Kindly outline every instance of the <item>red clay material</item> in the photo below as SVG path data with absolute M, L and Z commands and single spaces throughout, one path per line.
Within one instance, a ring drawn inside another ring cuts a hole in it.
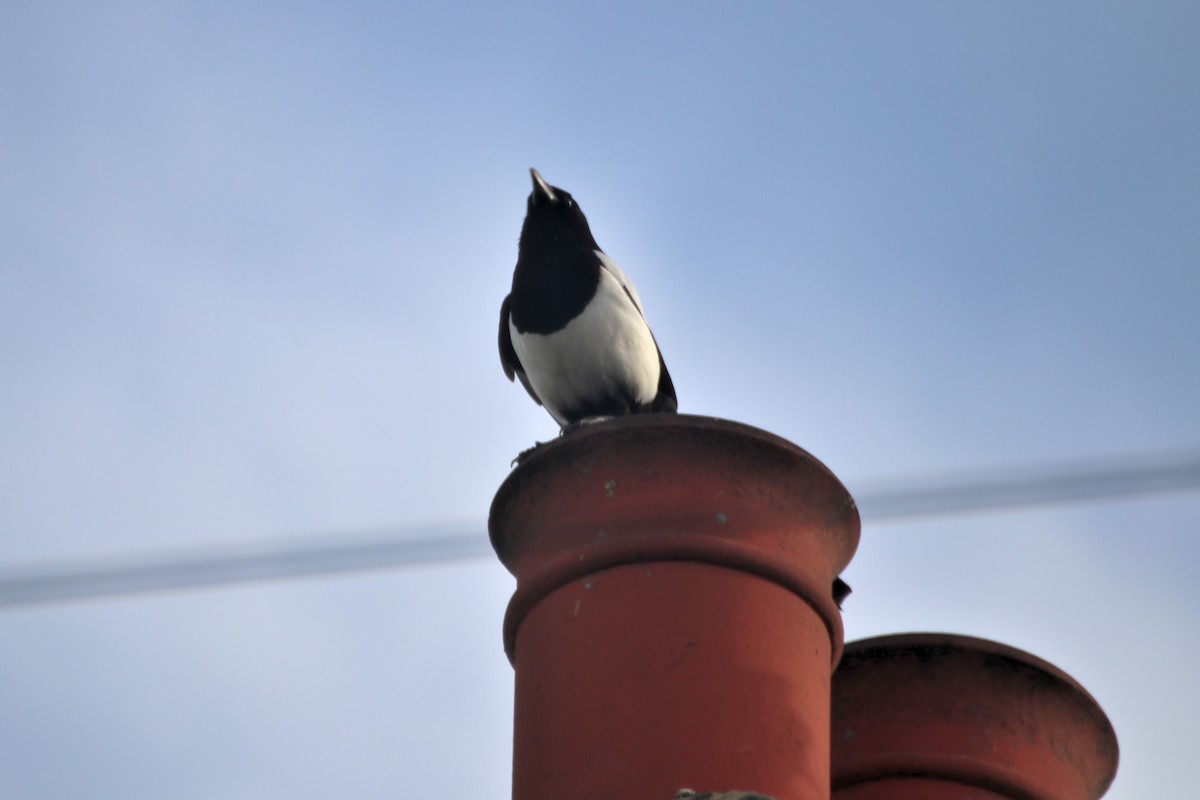
M 519 800 L 604 800 L 672 797 L 681 786 L 752 790 L 783 800 L 826 800 L 829 795 L 829 679 L 843 645 L 840 615 L 831 598 L 831 582 L 853 556 L 860 527 L 853 499 L 828 469 L 796 445 L 754 428 L 717 419 L 661 414 L 628 417 L 576 430 L 532 452 L 499 489 L 488 524 L 494 548 L 518 583 L 505 620 L 504 644 L 516 674 L 513 797 Z
M 1095 800 L 1106 792 L 1116 773 L 1118 748 L 1114 730 L 1096 701 L 1065 672 L 1027 653 L 995 642 L 948 634 L 914 633 L 849 642 L 833 679 L 832 784 L 833 800 Z

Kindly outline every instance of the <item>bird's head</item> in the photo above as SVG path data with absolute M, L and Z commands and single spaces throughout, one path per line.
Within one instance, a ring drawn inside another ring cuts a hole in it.
M 543 179 L 536 169 L 530 169 L 534 187 L 527 201 L 527 213 L 521 235 L 522 247 L 536 239 L 540 245 L 552 242 L 564 242 L 573 243 L 590 250 L 599 249 L 592 235 L 586 217 L 569 192 L 551 185 Z

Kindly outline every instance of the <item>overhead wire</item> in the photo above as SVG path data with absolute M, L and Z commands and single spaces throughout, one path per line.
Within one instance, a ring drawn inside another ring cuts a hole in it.
M 894 521 L 904 518 L 970 512 L 974 513 L 1008 507 L 1023 507 L 1200 489 L 1200 452 L 1190 452 L 1030 466 L 1018 468 L 960 471 L 955 474 L 889 481 L 875 488 L 869 483 L 854 493 L 863 518 L 874 522 Z
M 492 551 L 482 524 L 444 527 L 438 533 L 428 529 L 395 529 L 364 533 L 279 538 L 244 544 L 147 554 L 71 560 L 0 568 L 0 610 L 55 602 L 78 601 L 151 592 L 447 563 L 486 556 Z M 1200 489 L 1200 451 L 1175 454 L 1012 469 L 969 472 L 868 485 L 853 494 L 867 526 L 922 517 Z

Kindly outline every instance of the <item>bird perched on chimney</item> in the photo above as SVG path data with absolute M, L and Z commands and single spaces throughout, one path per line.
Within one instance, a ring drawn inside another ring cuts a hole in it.
M 647 412 L 676 412 L 677 402 L 674 386 L 648 323 L 637 290 L 613 260 L 598 247 L 582 211 L 569 193 L 547 183 L 535 169 L 531 169 L 533 185 L 520 238 L 511 291 L 500 306 L 499 349 L 503 369 L 510 381 L 517 377 L 534 400 L 543 405 L 564 431 L 582 423 L 614 416 Z

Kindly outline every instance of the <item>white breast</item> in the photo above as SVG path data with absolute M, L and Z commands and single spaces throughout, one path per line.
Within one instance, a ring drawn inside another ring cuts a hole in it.
M 583 313 L 562 329 L 550 334 L 522 334 L 509 322 L 513 346 L 535 393 L 560 425 L 567 425 L 564 411 L 577 405 L 581 399 L 621 394 L 634 404 L 650 403 L 657 394 L 660 372 L 657 347 L 639 306 L 633 302 L 622 284 L 623 275 L 605 254 L 601 254 L 604 264 L 596 294 Z

